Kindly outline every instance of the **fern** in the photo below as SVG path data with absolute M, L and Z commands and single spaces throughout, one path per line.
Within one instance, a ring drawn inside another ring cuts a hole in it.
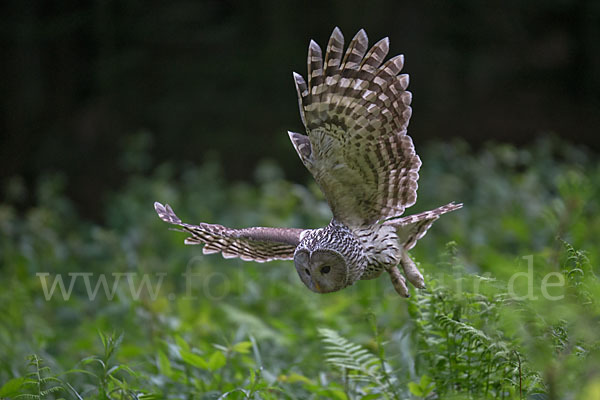
M 431 376 L 435 383 L 437 395 L 442 397 L 458 393 L 467 393 L 485 398 L 502 398 L 509 393 L 519 392 L 522 386 L 523 368 L 519 354 L 514 349 L 514 343 L 504 338 L 499 334 L 492 337 L 487 332 L 493 332 L 496 323 L 497 307 L 502 305 L 502 295 L 498 294 L 486 296 L 479 293 L 471 293 L 461 290 L 454 292 L 437 281 L 429 281 L 427 291 L 419 291 L 410 301 L 409 310 L 414 322 L 414 341 L 419 344 L 417 367 L 419 374 Z M 453 278 L 463 281 L 467 279 L 478 279 L 478 277 L 467 277 L 461 267 L 454 248 L 449 246 L 445 263 L 454 271 Z M 486 326 L 486 331 L 479 328 Z
M 363 382 L 372 385 L 375 390 L 381 392 L 386 398 L 398 398 L 391 386 L 391 380 L 383 368 L 381 361 L 362 346 L 353 343 L 340 335 L 335 331 L 330 329 L 320 328 L 318 331 L 325 346 L 325 354 L 327 363 L 341 370 L 344 375 L 351 381 L 356 382 Z
M 517 351 L 510 351 L 502 341 L 494 341 L 482 331 L 468 324 L 451 318 L 444 314 L 436 316 L 435 320 L 444 331 L 453 338 L 455 349 L 462 358 L 456 363 L 466 364 L 467 370 L 467 378 L 466 385 L 470 389 L 474 386 L 472 382 L 485 382 L 485 393 L 488 394 L 495 372 L 506 380 L 517 382 L 519 378 L 520 359 Z M 503 385 L 495 385 L 499 388 Z
M 31 386 L 33 393 L 24 393 L 17 396 L 15 398 L 38 399 L 43 399 L 48 398 L 51 394 L 65 390 L 62 386 L 55 385 L 57 383 L 61 384 L 61 380 L 50 374 L 50 368 L 46 366 L 43 366 L 43 359 L 40 358 L 35 354 L 28 356 L 28 367 L 34 370 L 27 374 L 22 386 Z
M 563 264 L 563 275 L 565 276 L 568 286 L 571 290 L 571 294 L 578 300 L 580 304 L 587 305 L 592 305 L 594 302 L 594 296 L 591 294 L 588 286 L 598 283 L 598 280 L 591 267 L 590 262 L 585 252 L 574 248 L 571 244 L 559 238 L 566 250 L 566 259 Z

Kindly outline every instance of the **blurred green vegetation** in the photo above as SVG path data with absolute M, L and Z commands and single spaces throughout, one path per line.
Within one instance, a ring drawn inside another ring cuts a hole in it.
M 227 183 L 216 160 L 180 168 L 167 163 L 150 169 L 145 135 L 138 135 L 128 144 L 118 165 L 130 172 L 125 187 L 107 198 L 104 226 L 81 219 L 64 191 L 66 181 L 59 173 L 40 176 L 36 192 L 29 195 L 18 176 L 7 182 L 8 201 L 0 205 L 0 398 L 112 398 L 419 399 L 600 399 L 600 286 L 598 280 L 600 221 L 600 164 L 596 155 L 557 140 L 542 140 L 527 148 L 491 144 L 476 153 L 464 142 L 434 143 L 419 149 L 423 161 L 418 202 L 411 214 L 455 200 L 465 203 L 464 209 L 442 217 L 411 252 L 426 276 L 427 290 L 414 291 L 408 301 L 397 296 L 387 278 L 363 281 L 341 292 L 324 295 L 313 294 L 302 285 L 291 262 L 251 263 L 201 255 L 201 248 L 183 245 L 184 234 L 171 231 L 153 212 L 153 201 L 169 202 L 185 221 L 207 221 L 235 227 L 262 226 L 319 227 L 329 222 L 329 210 L 314 183 L 303 186 L 289 182 L 275 163 L 264 160 L 254 172 L 253 183 Z M 45 294 L 59 275 L 73 292 L 64 300 L 59 285 L 49 300 Z M 13 205 L 24 195 L 36 197 L 35 205 L 21 214 Z M 108 296 L 102 287 L 90 298 L 103 273 L 114 296 Z M 145 279 L 157 292 L 143 288 L 135 293 Z M 563 280 L 563 286 L 543 286 Z

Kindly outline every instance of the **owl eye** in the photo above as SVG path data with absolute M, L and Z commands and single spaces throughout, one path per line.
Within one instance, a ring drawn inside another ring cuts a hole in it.
M 322 274 L 326 274 L 330 272 L 331 268 L 331 267 L 327 265 L 322 267 L 321 268 L 320 270 Z
M 310 276 L 311 275 L 309 270 L 306 268 L 305 267 L 305 271 L 308 276 Z

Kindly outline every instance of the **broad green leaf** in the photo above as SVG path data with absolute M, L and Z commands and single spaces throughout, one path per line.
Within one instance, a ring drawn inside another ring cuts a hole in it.
M 157 362 L 160 372 L 169 377 L 172 375 L 172 370 L 170 361 L 166 355 L 162 350 L 159 350 L 158 354 L 158 358 Z
M 185 350 L 181 349 L 183 350 L 180 350 L 180 354 L 184 362 L 197 368 L 205 369 L 206 370 L 210 369 L 208 363 L 200 356 L 190 351 Z
M 183 350 L 190 351 L 190 349 L 189 345 L 180 335 L 176 335 L 175 337 L 175 341 L 178 346 Z
M 302 382 L 308 384 L 313 384 L 313 383 L 310 379 L 303 375 L 296 373 L 292 373 L 288 375 L 281 375 L 279 378 L 280 381 L 289 383 L 293 383 Z
M 25 382 L 26 378 L 22 377 L 17 377 L 19 378 L 14 378 L 6 382 L 0 389 L 0 397 L 4 397 L 8 398 L 13 397 L 18 394 L 19 394 L 19 390 Z
M 208 367 L 211 371 L 215 371 L 223 367 L 226 363 L 226 357 L 219 351 L 215 351 L 210 357 L 208 363 Z
M 411 382 L 408 384 L 409 390 L 413 395 L 421 397 L 425 397 L 429 395 L 433 391 L 435 384 L 429 376 L 425 374 L 421 378 L 419 383 Z
M 424 397 L 424 393 L 420 385 L 414 382 L 410 382 L 408 385 L 410 393 L 416 396 L 420 397 Z
M 232 347 L 232 351 L 240 353 L 245 354 L 249 353 L 252 346 L 252 343 L 249 341 L 245 341 L 237 343 Z
M 420 380 L 420 384 L 421 388 L 425 389 L 430 387 L 430 383 L 431 385 L 432 383 L 431 388 L 425 392 L 426 395 L 429 394 L 435 385 L 435 383 L 432 384 L 433 380 L 426 374 L 422 376 Z

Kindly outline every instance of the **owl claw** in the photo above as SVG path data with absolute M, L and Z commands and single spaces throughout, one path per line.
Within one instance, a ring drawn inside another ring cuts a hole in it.
M 422 275 L 411 258 L 409 257 L 407 252 L 403 252 L 400 264 L 401 264 L 407 279 L 411 284 L 417 288 L 421 289 L 425 289 L 425 284 L 424 279 Z
M 391 280 L 396 291 L 401 297 L 409 298 L 410 296 L 408 289 L 406 285 L 406 281 L 404 277 L 400 272 L 397 267 L 393 267 L 388 270 Z

